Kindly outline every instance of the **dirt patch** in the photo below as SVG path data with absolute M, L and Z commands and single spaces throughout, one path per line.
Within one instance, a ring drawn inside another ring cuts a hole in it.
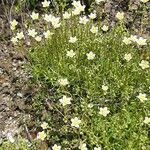
M 9 132 L 10 132 L 14 134 L 19 132 L 20 131 L 19 127 L 20 123 L 25 121 L 27 114 L 23 111 L 27 108 L 26 101 L 31 101 L 32 99 L 32 90 L 28 87 L 29 82 L 30 74 L 25 71 L 24 67 L 27 63 L 27 61 L 23 55 L 14 49 L 11 45 L 7 45 L 7 43 L 1 43 L 0 48 L 0 61 L 1 59 L 0 66 L 0 116 L 0 136 L 2 137 L 6 137 Z

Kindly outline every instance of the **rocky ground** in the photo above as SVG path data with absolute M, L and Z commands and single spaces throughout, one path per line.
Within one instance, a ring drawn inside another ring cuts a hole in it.
M 31 76 L 29 72 L 26 71 L 25 66 L 29 63 L 26 57 L 26 52 L 18 49 L 14 48 L 9 41 L 10 37 L 9 29 L 9 25 L 4 13 L 0 12 L 0 49 L 0 138 L 7 137 L 7 135 L 12 134 L 20 133 L 23 126 L 19 126 L 27 123 L 26 121 L 31 119 L 29 112 L 31 108 L 30 103 L 32 99 L 35 92 L 35 89 L 29 85 Z M 128 5 L 129 5 L 128 1 L 116 0 L 109 0 L 103 7 L 102 5 L 103 9 L 99 8 L 99 12 L 104 11 L 103 16 L 107 18 L 103 22 L 113 26 L 115 21 L 114 17 L 117 11 L 125 11 L 128 19 L 127 24 L 130 28 L 135 28 L 135 31 L 139 31 L 142 33 L 146 33 L 146 38 L 150 33 L 150 18 L 148 17 L 146 21 L 149 21 L 143 26 L 147 26 L 144 31 L 139 30 L 139 27 L 141 30 L 141 17 L 134 16 L 134 12 L 136 12 L 139 8 L 139 1 L 135 0 L 130 1 L 131 5 L 129 10 Z M 150 9 L 150 2 L 146 4 Z M 149 9 L 147 15 L 150 16 L 150 11 Z
M 1 43 L 0 48 L 0 61 L 1 59 L 0 66 L 0 116 L 0 138 L 5 137 L 6 137 L 8 133 L 12 133 L 13 134 L 18 133 L 20 129 L 19 128 L 20 123 L 26 122 L 25 121 L 27 117 L 30 117 L 23 111 L 28 108 L 27 104 L 27 101 L 31 101 L 32 97 L 31 98 L 32 92 L 28 86 L 30 75 L 30 74 L 25 71 L 24 66 L 27 62 L 27 61 L 22 53 L 16 50 L 12 47 L 6 43 Z

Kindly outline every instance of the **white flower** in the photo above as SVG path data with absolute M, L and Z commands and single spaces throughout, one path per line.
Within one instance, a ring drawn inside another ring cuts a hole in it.
M 69 51 L 68 50 L 66 56 L 67 54 L 67 56 L 72 58 L 73 57 L 75 56 L 75 52 L 72 50 Z
M 95 147 L 94 150 L 101 150 L 101 147 Z
M 139 0 L 144 3 L 145 3 L 149 1 L 150 0 Z
M 81 120 L 80 120 L 76 117 L 73 119 L 71 119 L 72 124 L 70 125 L 77 128 L 79 128 L 79 126 L 81 122 Z
M 137 36 L 136 35 L 132 35 L 131 34 L 130 39 L 132 42 L 136 42 L 137 40 Z
M 54 15 L 53 17 L 50 13 L 49 15 L 47 14 L 44 15 L 44 20 L 48 22 L 51 22 L 54 17 Z
M 142 60 L 140 64 L 139 65 L 142 69 L 146 69 L 150 67 L 149 64 L 149 62 L 145 60 Z
M 50 3 L 50 1 L 44 0 L 44 2 L 42 2 L 43 7 L 49 7 Z
M 110 112 L 107 107 L 102 108 L 101 106 L 99 114 L 103 115 L 105 118 Z
M 69 42 L 70 43 L 75 43 L 77 40 L 76 36 L 74 37 L 70 37 Z
M 10 22 L 11 26 L 15 26 L 19 24 L 18 23 L 14 18 L 14 20 Z
M 61 23 L 60 22 L 60 18 L 58 17 L 52 17 L 51 21 L 52 25 L 55 29 L 60 27 Z
M 144 37 L 139 37 L 139 39 L 136 39 L 137 44 L 142 46 L 147 45 L 146 41 L 148 40 L 143 38 Z
M 14 26 L 10 26 L 10 28 L 12 31 L 16 29 L 16 27 Z
M 18 24 L 18 23 L 14 18 L 14 20 L 10 22 L 10 24 L 11 26 L 10 25 L 11 30 L 15 30 L 15 29 Z
M 84 24 L 84 25 L 90 20 L 85 16 L 79 18 L 79 22 L 80 24 Z
M 72 4 L 75 8 L 72 13 L 74 14 L 72 15 L 79 15 L 83 10 L 84 12 L 85 6 L 86 5 L 81 5 L 80 1 L 73 1 L 73 2 Z
M 33 20 L 37 20 L 39 16 L 39 13 L 32 12 L 32 14 L 30 15 Z
M 39 42 L 42 40 L 41 36 L 36 36 L 35 39 L 38 43 Z
M 57 22 L 53 23 L 52 24 L 54 28 L 55 29 L 60 27 L 61 23 L 55 23 Z
M 13 142 L 14 144 L 15 140 L 11 133 L 7 133 L 7 138 L 12 144 Z
M 104 85 L 102 85 L 102 89 L 103 91 L 107 91 L 108 90 L 108 86 Z
M 73 6 L 77 8 L 77 7 L 81 5 L 80 1 L 76 1 L 74 0 L 72 3 Z
M 24 36 L 23 32 L 18 32 L 16 38 L 19 39 L 23 39 L 24 37 Z
M 117 12 L 116 17 L 118 20 L 123 20 L 124 18 L 124 12 Z
M 47 129 L 48 127 L 48 123 L 47 122 L 43 122 L 41 125 L 41 126 L 43 129 Z
M 38 132 L 37 137 L 37 139 L 39 139 L 43 141 L 46 137 L 46 134 L 43 130 L 42 132 Z
M 143 102 L 147 100 L 146 95 L 145 93 L 138 93 L 140 94 L 136 97 L 142 102 Z
M 37 36 L 37 31 L 36 33 L 35 29 L 29 29 L 28 31 L 28 35 L 34 38 L 35 38 L 36 34 Z
M 85 5 L 80 5 L 78 8 L 79 11 L 81 12 L 85 10 Z M 76 9 L 77 9 L 77 8 L 76 7 Z
M 48 22 L 51 22 L 53 27 L 56 28 L 60 27 L 61 23 L 60 22 L 60 18 L 58 17 L 56 17 L 50 14 L 49 15 L 47 14 L 44 15 L 44 20 Z
M 132 59 L 132 55 L 129 53 L 127 54 L 125 54 L 124 59 L 128 62 Z
M 62 104 L 64 106 L 72 103 L 70 102 L 72 98 L 70 97 L 66 97 L 64 94 L 63 98 L 62 98 L 59 100 Z
M 75 9 L 79 11 L 80 12 L 84 11 L 85 7 L 85 5 L 81 5 L 80 1 L 73 1 L 72 5 L 76 8 Z
M 96 17 L 96 13 L 90 13 L 89 18 L 91 19 L 95 19 Z
M 78 15 L 82 12 L 78 9 L 74 9 L 72 12 L 73 15 Z
M 93 34 L 99 33 L 98 32 L 98 27 L 92 26 L 90 30 Z
M 150 124 L 150 118 L 149 117 L 145 117 L 144 121 L 142 121 L 146 124 Z
M 107 0 L 95 0 L 96 4 L 99 4 L 101 2 L 105 2 Z
M 61 86 L 65 86 L 69 84 L 68 80 L 67 79 L 67 78 L 63 79 L 59 79 L 58 82 Z
M 131 44 L 132 43 L 130 38 L 124 37 L 123 42 L 124 43 L 127 45 Z
M 85 143 L 81 144 L 80 143 L 79 149 L 82 150 L 87 150 L 87 147 Z
M 109 27 L 105 25 L 101 28 L 101 29 L 106 32 L 107 30 L 108 32 Z
M 71 16 L 72 15 L 67 12 L 66 11 L 63 15 L 64 20 L 65 19 L 69 19 Z
M 87 57 L 88 60 L 93 60 L 95 58 L 95 54 L 91 51 L 85 55 L 87 55 Z
M 54 34 L 52 33 L 51 33 L 48 29 L 47 31 L 43 33 L 45 38 L 47 38 L 45 39 L 52 37 L 50 36 Z
M 12 43 L 15 44 L 19 41 L 18 40 L 17 37 L 12 37 L 11 40 Z
M 59 146 L 55 144 L 52 148 L 52 150 L 61 150 L 61 146 Z

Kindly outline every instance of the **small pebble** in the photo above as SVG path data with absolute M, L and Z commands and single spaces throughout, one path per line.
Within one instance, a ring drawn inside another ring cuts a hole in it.
M 17 96 L 22 98 L 23 96 L 23 94 L 19 92 L 18 91 Z

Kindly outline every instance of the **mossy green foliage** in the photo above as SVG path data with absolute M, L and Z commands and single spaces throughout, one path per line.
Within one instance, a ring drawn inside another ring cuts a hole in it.
M 84 25 L 79 25 L 77 17 L 73 17 L 70 21 L 63 21 L 60 29 L 52 30 L 54 34 L 49 40 L 43 42 L 30 50 L 29 55 L 31 62 L 31 67 L 34 83 L 40 83 L 43 87 L 43 88 L 35 100 L 33 106 L 37 115 L 38 119 L 45 120 L 49 123 L 50 128 L 47 132 L 48 136 L 48 142 L 51 144 L 59 143 L 63 148 L 61 149 L 76 149 L 77 145 L 82 141 L 86 143 L 88 148 L 92 150 L 94 146 L 101 145 L 104 150 L 146 150 L 150 149 L 149 126 L 143 123 L 144 118 L 149 115 L 150 105 L 149 92 L 150 80 L 150 69 L 142 69 L 138 64 L 143 60 L 149 60 L 149 56 L 148 53 L 150 49 L 149 45 L 141 47 L 134 43 L 129 45 L 122 42 L 124 37 L 130 35 L 122 24 L 119 24 L 114 28 L 106 32 L 102 32 L 100 23 L 94 23 L 91 21 Z M 76 129 L 70 126 L 70 120 L 76 116 L 82 120 L 80 128 Z M 63 107 L 59 100 L 64 95 L 72 97 L 71 104 Z M 109 107 L 110 113 L 105 117 L 99 114 L 99 107 Z M 59 86 L 58 81 L 61 78 L 67 78 L 69 82 L 69 86 L 63 87 Z M 148 100 L 141 104 L 140 100 L 137 97 L 140 92 L 147 94 Z M 96 35 L 90 32 L 93 23 L 99 27 L 99 33 Z M 96 54 L 94 60 L 88 60 L 86 54 L 91 51 Z M 73 58 L 66 57 L 66 52 L 72 49 L 76 54 Z M 76 36 L 78 40 L 74 43 L 68 43 L 70 36 Z M 124 59 L 124 55 L 129 53 L 132 55 L 132 59 L 128 62 Z M 107 85 L 109 88 L 106 93 L 102 89 L 102 85 Z M 47 102 L 51 105 L 51 109 L 45 110 Z M 94 104 L 92 108 L 87 107 L 90 103 Z M 43 109 L 45 112 L 43 116 L 42 115 Z
M 0 150 L 31 150 L 32 149 L 30 145 L 29 147 L 29 142 L 28 144 L 27 140 L 21 138 L 16 141 L 14 142 L 16 143 L 12 143 L 8 141 L 6 141 L 2 142 L 0 146 Z

